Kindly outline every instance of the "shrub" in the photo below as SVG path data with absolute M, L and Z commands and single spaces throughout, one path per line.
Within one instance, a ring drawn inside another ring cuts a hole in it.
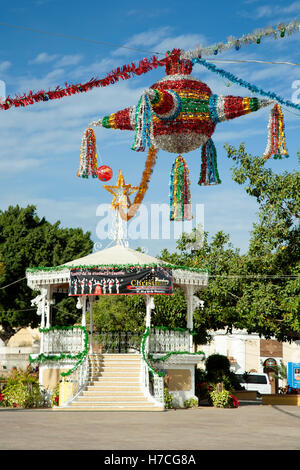
M 0 391 L 0 407 L 4 407 L 8 406 L 7 403 L 6 399 Z
M 231 400 L 231 407 L 236 408 L 239 406 L 239 402 L 235 396 L 231 394 L 230 396 Z
M 59 388 L 60 382 L 59 382 L 54 389 L 51 395 L 51 405 L 54 406 L 58 406 L 59 404 Z
M 191 398 L 187 400 L 185 400 L 184 405 L 185 408 L 191 408 L 198 407 L 198 400 L 194 399 L 195 398 Z
M 173 408 L 173 397 L 171 393 L 170 393 L 166 387 L 164 389 L 164 395 L 165 407 L 166 409 L 170 409 Z
M 12 371 L 2 392 L 2 399 L 3 406 L 27 408 L 39 407 L 43 402 L 44 397 L 40 390 L 37 376 L 31 373 L 28 369 L 24 371 L 16 369 Z
M 223 408 L 229 408 L 238 407 L 239 403 L 237 399 L 232 395 L 231 395 L 229 391 L 225 389 L 219 392 L 218 393 L 215 389 L 214 391 L 210 392 L 210 396 L 212 404 L 214 407 Z

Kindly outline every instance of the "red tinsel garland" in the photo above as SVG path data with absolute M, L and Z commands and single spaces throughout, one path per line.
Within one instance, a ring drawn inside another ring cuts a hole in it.
M 164 66 L 171 60 L 172 56 L 171 55 L 160 60 L 155 56 L 149 59 L 145 58 L 138 63 L 138 67 L 135 63 L 128 64 L 118 68 L 110 73 L 104 79 L 93 79 L 83 84 L 69 85 L 65 84 L 65 88 L 56 87 L 55 90 L 46 92 L 42 90 L 36 93 L 31 92 L 20 97 L 12 98 L 8 96 L 4 103 L 0 103 L 0 109 L 5 110 L 9 109 L 14 106 L 17 107 L 25 107 L 38 102 L 56 99 L 60 99 L 66 96 L 70 96 L 76 94 L 89 91 L 96 87 L 104 87 L 115 83 L 119 81 L 119 79 L 126 80 L 130 78 L 134 75 L 141 75 L 147 73 L 147 72 L 160 66 Z

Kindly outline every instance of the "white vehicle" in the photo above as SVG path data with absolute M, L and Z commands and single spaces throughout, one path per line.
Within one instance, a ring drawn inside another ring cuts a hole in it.
M 262 374 L 250 373 L 244 374 L 246 373 L 242 374 L 236 374 L 236 375 L 239 380 L 241 385 L 245 390 L 252 391 L 256 391 L 260 393 L 261 394 L 271 394 L 271 386 L 268 375 L 264 373 Z

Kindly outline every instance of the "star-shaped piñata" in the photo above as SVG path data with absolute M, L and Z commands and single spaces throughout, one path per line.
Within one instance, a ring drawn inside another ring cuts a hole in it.
M 115 186 L 106 185 L 102 186 L 114 196 L 111 206 L 116 210 L 118 210 L 120 206 L 124 208 L 130 208 L 131 204 L 129 197 L 131 195 L 139 189 L 138 187 L 131 186 L 131 184 L 126 184 L 121 170 L 119 172 L 117 183 Z

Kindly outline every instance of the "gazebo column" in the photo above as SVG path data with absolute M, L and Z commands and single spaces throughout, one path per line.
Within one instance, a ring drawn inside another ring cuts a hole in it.
M 193 323 L 194 303 L 194 296 L 195 286 L 192 284 L 187 284 L 184 289 L 185 297 L 187 305 L 187 328 L 191 330 L 193 330 Z M 193 350 L 193 338 L 191 334 L 190 336 L 190 352 L 194 351 Z
M 90 334 L 90 338 L 89 353 L 92 354 L 93 352 L 93 304 L 95 299 L 94 296 L 89 296 L 89 318 Z
M 151 327 L 151 313 L 152 311 L 155 307 L 154 300 L 153 296 L 149 295 L 146 295 L 145 299 L 146 307 L 146 328 Z M 146 339 L 146 353 L 150 352 L 149 351 L 149 334 Z
M 79 297 L 78 298 L 77 303 L 76 305 L 77 309 L 82 309 L 82 316 L 81 325 L 84 327 L 86 327 L 86 309 L 87 297 L 85 296 L 81 296 Z
M 51 296 L 51 286 L 47 286 L 46 289 L 45 309 L 46 323 L 46 328 L 50 328 L 50 314 Z
M 41 317 L 40 324 L 40 328 L 43 330 L 45 327 L 45 319 L 47 300 L 46 301 L 47 292 L 47 288 L 41 286 L 39 290 L 40 290 L 40 294 L 35 298 L 31 300 L 31 305 L 37 307 L 37 315 Z M 40 340 L 40 353 L 44 353 L 44 335 L 42 330 Z
M 146 328 L 151 326 L 151 311 L 155 308 L 153 296 L 149 295 L 146 295 L 146 300 L 145 298 L 146 306 Z
M 82 320 L 81 325 L 84 327 L 86 327 L 86 305 L 87 299 L 85 295 L 82 299 L 83 300 L 82 307 Z

